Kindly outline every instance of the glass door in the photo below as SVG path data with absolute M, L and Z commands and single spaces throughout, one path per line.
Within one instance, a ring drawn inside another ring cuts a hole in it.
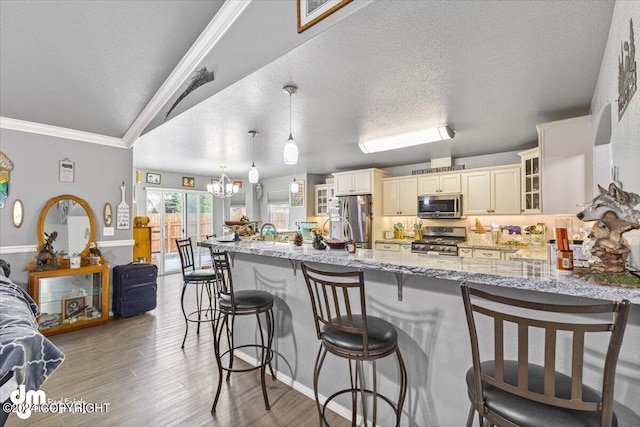
M 152 262 L 158 266 L 160 274 L 164 274 L 181 272 L 181 265 L 179 256 L 174 240 L 191 237 L 194 253 L 196 268 L 210 263 L 207 249 L 197 247 L 197 242 L 205 239 L 205 235 L 212 234 L 213 221 L 212 214 L 212 196 L 207 193 L 174 191 L 170 190 L 147 190 L 147 215 L 150 219 L 149 225 L 152 230 Z

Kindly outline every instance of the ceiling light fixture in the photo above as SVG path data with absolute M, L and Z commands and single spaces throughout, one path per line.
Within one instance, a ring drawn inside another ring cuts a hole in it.
M 255 130 L 249 130 L 248 134 L 252 135 L 252 165 L 248 173 L 248 179 L 251 184 L 256 184 L 259 180 L 259 173 L 255 165 L 255 136 L 260 133 Z
M 403 148 L 433 142 L 450 139 L 455 136 L 455 131 L 446 124 L 442 124 L 432 128 L 381 138 L 360 142 L 359 146 L 362 152 L 367 153 L 371 153 L 396 149 Z
M 298 158 L 298 148 L 292 136 L 292 121 L 291 100 L 291 95 L 297 92 L 297 86 L 283 86 L 283 92 L 289 94 L 290 104 L 290 134 L 288 139 L 285 144 L 283 153 L 284 159 L 284 163 L 288 165 L 293 165 L 297 164 Z
M 239 189 L 239 185 L 234 185 L 230 178 L 224 173 L 225 166 L 221 166 L 221 174 L 219 180 L 212 180 L 212 183 L 207 185 L 207 191 L 217 197 L 224 199 L 230 197 L 235 193 L 237 193 Z

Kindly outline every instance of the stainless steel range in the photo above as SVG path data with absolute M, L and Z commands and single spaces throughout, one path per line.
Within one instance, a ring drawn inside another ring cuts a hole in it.
M 411 251 L 415 253 L 420 253 L 457 256 L 458 252 L 457 244 L 466 241 L 466 227 L 461 227 L 428 226 L 423 228 L 423 239 L 412 242 Z

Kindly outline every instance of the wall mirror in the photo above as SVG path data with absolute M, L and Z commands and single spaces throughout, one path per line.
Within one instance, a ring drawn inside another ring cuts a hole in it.
M 104 206 L 103 213 L 103 217 L 104 223 L 106 227 L 110 227 L 112 223 L 112 207 L 110 203 L 106 203 Z
M 70 255 L 78 254 L 84 257 L 89 256 L 89 243 L 95 240 L 95 220 L 91 209 L 86 201 L 75 196 L 66 194 L 52 198 L 46 203 L 40 214 L 38 224 L 38 237 L 39 245 L 43 244 L 46 238 L 44 233 L 50 234 L 55 230 L 58 234 L 53 246 L 56 252 L 63 251 Z
M 22 225 L 24 214 L 24 207 L 22 202 L 20 199 L 16 199 L 13 204 L 12 211 L 12 222 L 14 226 L 14 227 L 18 228 Z

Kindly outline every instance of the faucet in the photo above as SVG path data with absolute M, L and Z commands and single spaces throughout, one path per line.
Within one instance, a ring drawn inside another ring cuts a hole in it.
M 278 234 L 275 226 L 271 223 L 264 223 L 260 229 L 260 240 L 265 240 L 264 235 L 273 236 L 273 240 L 277 240 L 277 238 Z M 269 228 L 268 227 L 271 229 L 267 229 L 266 235 L 265 232 L 265 228 Z

